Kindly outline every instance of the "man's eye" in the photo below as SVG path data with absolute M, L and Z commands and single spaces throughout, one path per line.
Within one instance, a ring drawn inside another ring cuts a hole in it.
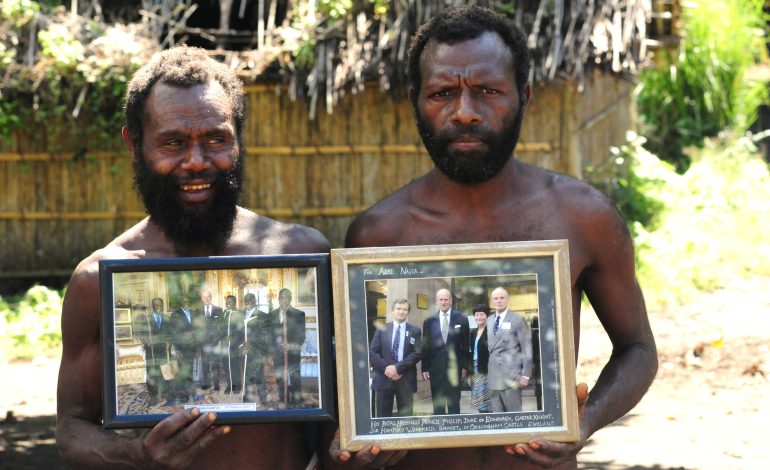
M 484 87 L 480 89 L 480 93 L 482 94 L 493 95 L 498 93 L 498 91 L 494 89 Z

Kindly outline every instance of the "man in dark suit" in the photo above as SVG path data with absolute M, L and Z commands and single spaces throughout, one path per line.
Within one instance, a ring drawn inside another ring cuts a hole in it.
M 270 312 L 270 323 L 272 327 L 272 356 L 280 400 L 290 408 L 302 405 L 300 370 L 301 354 L 301 347 L 305 339 L 305 312 L 291 306 L 292 293 L 289 289 L 285 288 L 279 291 L 278 298 L 279 307 Z
M 496 314 L 489 317 L 488 323 L 492 326 L 488 331 L 489 362 L 488 367 L 488 381 L 493 412 L 513 412 L 522 410 L 522 389 L 528 385 L 532 370 L 532 339 L 529 328 L 524 318 L 518 314 L 508 310 L 508 293 L 503 287 L 497 287 L 491 293 L 491 302 Z
M 240 352 L 239 347 L 244 340 L 244 320 L 243 313 L 237 310 L 237 301 L 235 295 L 228 295 L 225 300 L 225 309 L 223 313 L 221 329 L 223 336 L 223 350 L 227 353 L 224 359 L 226 387 L 225 393 L 239 394 L 241 390 L 243 371 L 243 357 Z
M 247 293 L 244 297 L 244 334 L 240 348 L 244 359 L 245 379 L 243 386 L 243 394 L 246 400 L 256 402 L 259 398 L 259 404 L 264 408 L 267 404 L 267 385 L 265 375 L 265 365 L 269 357 L 269 350 L 270 318 L 268 313 L 258 310 L 256 304 L 256 296 L 252 293 Z M 251 386 L 250 391 L 245 390 Z
M 174 380 L 174 391 L 177 399 L 183 402 L 194 399 L 195 387 L 193 380 L 193 364 L 197 351 L 197 337 L 195 327 L 199 322 L 191 308 L 191 299 L 186 295 L 182 300 L 180 307 L 171 314 L 170 321 L 173 334 L 171 341 L 173 345 L 178 365 L 178 371 Z
M 410 311 L 410 305 L 407 299 L 396 299 L 393 304 L 392 321 L 377 329 L 372 340 L 369 353 L 370 363 L 374 371 L 371 388 L 375 391 L 376 417 L 392 417 L 393 402 L 395 397 L 399 416 L 413 416 L 413 397 L 417 389 L 416 380 L 417 371 L 415 366 L 422 358 L 421 331 L 417 326 L 407 323 L 407 317 Z
M 436 294 L 436 303 L 439 309 L 437 313 L 429 317 L 424 321 L 423 330 L 423 342 L 422 375 L 425 380 L 430 380 L 430 387 L 435 415 L 460 414 L 460 396 L 462 380 L 467 376 L 469 329 L 467 318 L 460 312 L 451 308 L 453 300 L 451 292 L 446 289 L 440 289 Z
M 135 337 L 144 344 L 147 367 L 147 386 L 151 401 L 157 403 L 164 401 L 163 397 L 169 387 L 169 383 L 163 379 L 160 368 L 161 364 L 167 362 L 169 345 L 170 329 L 169 317 L 164 312 L 164 301 L 158 297 L 151 300 L 152 313 L 147 314 L 145 308 L 133 318 Z
M 223 313 L 221 307 L 217 306 L 212 303 L 212 295 L 209 290 L 205 289 L 201 292 L 201 301 L 202 303 L 200 317 L 204 318 L 205 332 L 201 347 L 202 362 L 201 387 L 204 391 L 208 389 L 213 385 L 214 391 L 219 391 L 220 387 L 220 371 L 222 360 L 222 355 L 220 349 L 220 344 L 222 339 L 221 324 L 221 320 Z

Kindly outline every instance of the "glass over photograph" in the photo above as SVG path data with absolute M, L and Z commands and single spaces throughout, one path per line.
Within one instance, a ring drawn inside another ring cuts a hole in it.
M 338 388 L 341 408 L 350 411 L 340 415 L 340 440 L 347 450 L 357 450 L 375 442 L 385 449 L 476 446 L 525 441 L 535 436 L 568 442 L 577 438 L 577 411 L 574 393 L 574 348 L 572 342 L 567 242 L 551 241 L 332 250 Z
M 269 267 L 244 269 L 176 270 L 111 273 L 111 311 L 108 316 L 113 322 L 114 368 L 114 403 L 116 416 L 171 414 L 179 409 L 195 407 L 205 411 L 224 413 L 300 411 L 320 409 L 322 398 L 321 369 L 319 365 L 319 315 L 328 316 L 328 310 L 319 312 L 317 277 L 316 267 Z M 301 306 L 297 301 L 298 292 L 303 292 Z

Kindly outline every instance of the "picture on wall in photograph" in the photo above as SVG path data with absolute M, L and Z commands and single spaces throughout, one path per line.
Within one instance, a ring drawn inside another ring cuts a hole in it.
M 574 353 L 570 315 L 567 241 L 529 242 L 332 250 L 338 382 L 341 407 L 351 412 L 340 416 L 341 446 L 354 451 L 374 442 L 387 449 L 496 445 L 542 437 L 569 442 L 577 439 L 577 410 L 574 392 Z
M 168 415 L 182 409 L 195 407 L 203 411 L 217 411 L 219 423 L 231 423 L 331 419 L 334 400 L 331 385 L 331 319 L 328 272 L 328 254 L 302 255 L 162 259 L 154 260 L 105 260 L 100 265 L 102 296 L 105 427 L 134 427 L 151 426 Z M 303 288 L 307 293 L 300 308 L 296 301 L 300 279 L 306 283 L 308 278 L 319 285 Z

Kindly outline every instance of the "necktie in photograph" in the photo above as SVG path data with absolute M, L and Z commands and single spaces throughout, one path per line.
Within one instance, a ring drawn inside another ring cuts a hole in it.
M 496 319 L 494 324 L 493 331 L 496 334 L 498 332 L 500 320 L 500 314 L 496 315 Z
M 441 332 L 443 340 L 446 344 L 447 341 L 448 335 L 448 314 L 442 314 L 441 317 Z
M 398 356 L 400 344 L 400 335 L 401 325 L 398 325 L 395 331 L 394 336 L 392 348 L 392 357 L 395 362 L 398 362 Z

